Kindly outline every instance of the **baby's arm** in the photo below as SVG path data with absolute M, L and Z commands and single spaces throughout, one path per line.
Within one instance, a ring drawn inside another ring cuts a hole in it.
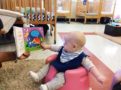
M 98 70 L 92 62 L 87 58 L 86 58 L 82 61 L 82 65 L 89 71 L 90 71 L 97 80 L 99 82 L 102 84 L 104 83 L 105 79 L 105 78 Z
M 58 52 L 61 48 L 63 46 L 51 45 L 50 45 L 42 43 L 41 45 L 43 49 L 46 49 L 44 50 L 48 49 L 52 51 Z

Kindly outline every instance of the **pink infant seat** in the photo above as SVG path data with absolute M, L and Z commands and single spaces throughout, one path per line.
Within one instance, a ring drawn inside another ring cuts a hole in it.
M 59 90 L 89 90 L 89 80 L 88 71 L 83 67 L 79 67 L 79 68 L 71 70 L 67 70 L 65 73 L 65 77 L 66 81 L 64 86 L 58 89 Z M 48 73 L 46 77 L 45 78 L 45 82 L 47 82 L 51 80 L 56 74 L 56 71 L 54 67 L 52 66 L 51 65 Z M 52 61 L 55 60 L 55 59 L 57 55 L 52 55 L 47 58 L 47 63 Z

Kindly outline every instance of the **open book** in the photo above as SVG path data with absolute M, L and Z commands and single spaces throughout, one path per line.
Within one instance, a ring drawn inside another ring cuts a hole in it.
M 44 40 L 44 36 L 43 29 L 42 27 L 28 27 L 22 28 L 18 27 L 14 27 L 14 34 L 15 40 L 17 51 L 17 56 L 19 57 L 26 51 L 31 51 L 41 49 L 40 43 Z

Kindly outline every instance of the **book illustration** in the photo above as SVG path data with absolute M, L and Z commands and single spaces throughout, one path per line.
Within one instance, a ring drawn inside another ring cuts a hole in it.
M 41 49 L 40 43 L 44 40 L 43 28 L 41 27 L 42 28 L 38 27 L 31 27 L 33 28 L 26 27 L 28 28 L 23 28 L 24 41 L 25 47 L 26 52 L 27 51 L 31 51 L 39 49 Z
M 17 52 L 17 56 L 19 57 L 26 51 L 32 51 L 41 49 L 40 43 L 41 45 L 41 43 L 44 39 L 43 27 L 28 27 L 22 28 L 18 27 L 14 27 L 14 34 L 16 46 Z

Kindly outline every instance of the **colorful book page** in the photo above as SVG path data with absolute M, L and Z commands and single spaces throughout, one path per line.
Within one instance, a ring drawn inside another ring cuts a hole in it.
M 24 38 L 25 50 L 27 51 L 31 51 L 41 49 L 41 45 L 40 45 L 44 39 L 44 35 L 43 28 L 41 27 L 25 27 L 27 28 L 23 28 L 23 34 Z

